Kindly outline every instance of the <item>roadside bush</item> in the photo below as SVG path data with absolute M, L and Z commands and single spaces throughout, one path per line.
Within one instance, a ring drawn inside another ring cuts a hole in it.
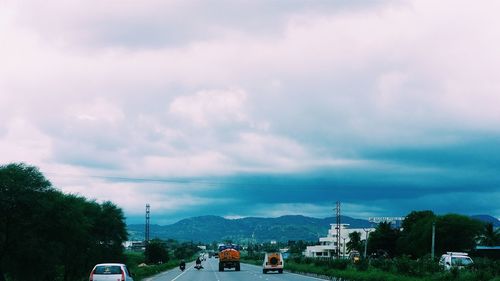
M 394 265 L 396 269 L 397 273 L 399 273 L 405 275 L 415 275 L 417 272 L 416 267 L 417 269 L 417 265 L 416 262 L 412 260 L 407 256 L 403 256 L 398 258 L 394 259 Z
M 350 264 L 351 263 L 350 260 L 342 259 L 338 260 L 331 260 L 328 267 L 341 270 L 346 270 L 347 268 Z
M 432 274 L 434 274 L 441 271 L 442 269 L 439 265 L 437 261 L 430 258 L 430 256 L 426 256 L 416 261 L 418 266 L 415 272 L 420 276 L 424 276 Z
M 367 271 L 369 267 L 369 261 L 366 259 L 362 259 L 360 260 L 356 263 L 355 264 L 355 268 L 359 271 Z
M 389 272 L 393 271 L 393 266 L 394 262 L 392 260 L 386 259 L 373 259 L 371 260 L 370 261 L 370 265 L 374 267 L 384 271 Z
M 474 258 L 473 270 L 479 272 L 487 272 L 493 276 L 500 276 L 500 260 L 493 260 L 485 258 Z

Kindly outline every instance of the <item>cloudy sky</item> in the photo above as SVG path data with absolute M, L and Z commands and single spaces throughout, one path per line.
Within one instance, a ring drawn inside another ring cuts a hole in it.
M 344 214 L 359 218 L 404 215 L 413 210 L 429 209 L 438 213 L 487 214 L 500 217 L 500 27 L 499 1 L 326 1 L 221 1 L 36 0 L 28 1 L 0 0 L 0 164 L 23 162 L 36 166 L 61 190 L 101 201 L 110 200 L 122 207 L 130 224 L 143 222 L 145 203 L 151 203 L 152 223 L 167 224 L 189 216 L 214 214 L 230 218 L 298 214 L 319 217 L 332 216 L 335 201 L 342 201 Z

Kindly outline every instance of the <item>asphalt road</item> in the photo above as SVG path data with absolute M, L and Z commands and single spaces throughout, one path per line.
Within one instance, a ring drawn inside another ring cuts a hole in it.
M 147 279 L 144 281 L 284 281 L 305 281 L 324 280 L 317 278 L 299 275 L 285 272 L 282 274 L 271 272 L 267 274 L 262 274 L 262 267 L 246 264 L 241 264 L 241 269 L 238 273 L 232 269 L 227 269 L 223 272 L 218 272 L 218 259 L 210 258 L 203 262 L 204 269 L 199 270 L 193 269 L 194 263 L 190 263 L 186 265 L 186 270 L 183 272 L 176 268 L 172 270 L 161 273 L 153 277 Z

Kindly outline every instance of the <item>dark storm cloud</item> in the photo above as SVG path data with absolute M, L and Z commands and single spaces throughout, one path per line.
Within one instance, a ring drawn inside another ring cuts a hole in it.
M 4 163 L 21 161 L 39 166 L 61 190 L 101 200 L 112 200 L 122 207 L 128 218 L 142 220 L 145 203 L 151 203 L 158 218 L 169 222 L 191 215 L 215 214 L 233 217 L 255 215 L 275 216 L 289 213 L 320 216 L 330 215 L 333 201 L 344 201 L 346 213 L 368 215 L 403 215 L 413 209 L 432 209 L 440 212 L 483 213 L 499 216 L 499 186 L 500 84 L 497 76 L 500 71 L 500 34 L 491 28 L 499 25 L 499 2 L 487 1 L 482 5 L 472 5 L 465 1 L 285 1 L 37 1 L 23 2 L 7 0 L 0 10 L 0 34 L 6 44 L 0 44 L 0 159 Z

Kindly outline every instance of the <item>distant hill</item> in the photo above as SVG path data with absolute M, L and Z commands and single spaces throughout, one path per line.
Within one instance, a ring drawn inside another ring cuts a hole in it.
M 184 219 L 173 224 L 164 226 L 156 225 L 150 225 L 151 238 L 157 237 L 163 239 L 174 239 L 182 241 L 193 241 L 208 242 L 228 240 L 229 239 L 235 242 L 240 242 L 252 240 L 261 242 L 273 240 L 282 241 L 294 240 L 317 241 L 318 237 L 325 237 L 331 224 L 336 222 L 335 216 L 321 219 L 297 215 L 290 215 L 273 218 L 264 218 L 250 217 L 238 219 L 227 219 L 217 216 L 203 216 Z M 133 225 L 128 225 L 129 239 L 134 240 L 142 240 L 144 236 L 144 224 L 135 224 Z M 371 223 L 365 220 L 342 216 L 340 222 L 348 224 L 353 228 L 371 227 Z
M 483 222 L 488 223 L 492 223 L 494 227 L 500 227 L 500 220 L 492 216 L 488 215 L 473 215 L 475 216 L 471 216 L 471 218 L 476 219 Z

